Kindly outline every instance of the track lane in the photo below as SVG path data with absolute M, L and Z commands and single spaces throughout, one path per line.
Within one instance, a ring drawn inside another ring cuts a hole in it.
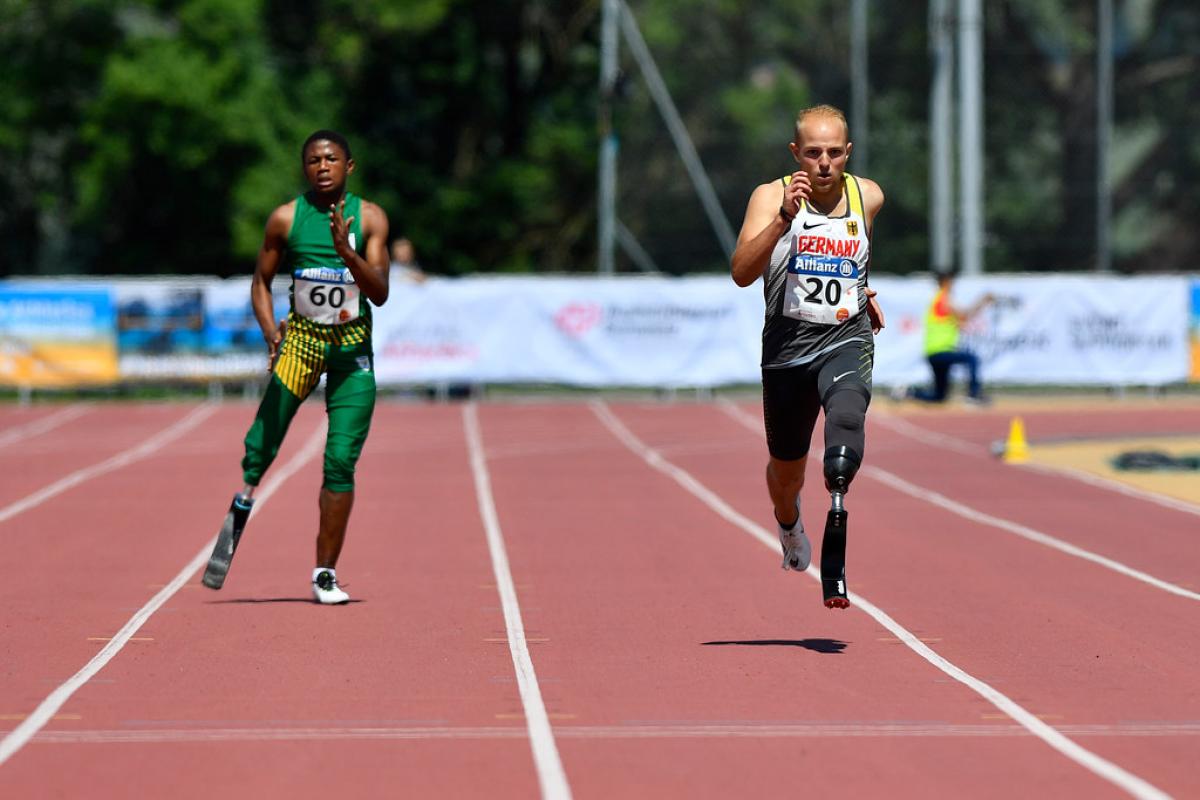
M 179 488 L 189 482 L 201 491 L 225 454 L 211 445 L 213 432 L 221 432 L 231 417 L 219 412 L 178 439 L 173 446 L 190 454 L 181 459 L 176 451 L 161 451 L 80 484 L 0 524 L 0 536 L 7 538 L 21 568 L 7 571 L 8 612 L 0 632 L 0 649 L 4 650 L 3 715 L 27 713 L 58 683 L 83 665 L 101 646 L 88 638 L 111 636 L 153 592 L 147 585 L 164 583 L 182 565 L 180 552 L 190 554 L 203 539 L 189 540 L 189 515 L 200 512 L 199 500 Z M 143 426 L 115 427 L 134 439 L 117 442 L 106 439 L 106 447 L 135 444 L 148 435 Z M 171 408 L 172 419 L 182 419 L 196 407 Z M 157 413 L 150 415 L 158 426 L 164 421 Z
M 868 463 L 873 467 L 883 469 L 922 487 L 943 494 L 978 511 L 1021 524 L 1122 563 L 1193 592 L 1200 592 L 1200 539 L 1195 534 L 1198 522 L 1193 514 L 1126 496 L 1061 475 L 1018 468 L 980 453 L 974 455 L 944 447 L 924 447 L 910 436 L 883 425 L 870 425 L 868 436 Z M 1172 409 L 1170 425 L 1180 425 L 1185 417 L 1191 417 L 1200 428 L 1200 412 L 1191 415 Z M 761 420 L 761 410 L 747 404 L 737 408 Z M 1137 418 L 1109 413 L 1108 420 L 1121 419 L 1124 424 L 1136 424 Z M 1139 417 L 1152 428 L 1157 423 L 1143 413 Z M 1076 429 L 1086 429 L 1086 424 L 1075 422 Z
M 813 581 L 778 569 L 778 556 L 750 542 L 622 448 L 578 406 L 542 406 L 517 414 L 507 405 L 481 408 L 484 435 L 529 637 L 560 749 L 577 797 L 792 796 L 799 791 L 1008 797 L 1020 791 L 1080 798 L 1121 795 L 988 714 L 989 706 L 898 656 L 901 648 L 860 614 L 827 613 Z M 313 609 L 306 599 L 318 468 L 295 479 L 254 524 L 223 593 L 187 588 L 146 628 L 156 641 L 132 644 L 63 712 L 82 718 L 57 720 L 0 772 L 0 793 L 122 797 L 130 781 L 181 797 L 209 796 L 203 773 L 223 792 L 304 795 L 329 788 L 356 796 L 537 796 L 537 784 L 470 482 L 458 408 L 381 406 L 359 477 L 362 490 L 340 572 L 359 602 L 346 609 Z M 1194 764 L 1197 735 L 1183 722 L 1172 735 L 1157 702 L 1146 716 L 1117 717 L 1133 695 L 1109 659 L 1128 664 L 1133 636 L 1148 652 L 1137 656 L 1145 682 L 1178 682 L 1178 652 L 1195 652 L 1190 638 L 1157 653 L 1163 628 L 1132 623 L 1120 596 L 1081 612 L 1077 599 L 1019 597 L 1013 618 L 1050 614 L 1026 640 L 990 602 L 960 611 L 930 606 L 918 578 L 961 569 L 967 594 L 995 578 L 987 547 L 962 562 L 958 544 L 999 539 L 941 519 L 859 482 L 852 497 L 851 585 L 889 609 L 903 601 L 906 615 L 928 621 L 917 633 L 995 670 L 986 675 L 1084 744 L 1125 765 Z M 657 436 L 669 457 L 713 468 L 723 496 L 754 517 L 770 516 L 762 485 L 763 446 L 717 411 L 698 419 L 683 405 L 670 407 L 670 424 L 633 406 L 618 406 L 621 416 Z M 207 538 L 234 488 L 247 410 L 243 406 L 205 440 L 186 439 L 178 450 L 203 501 L 173 509 L 197 516 Z M 923 537 L 896 522 L 922 518 L 950 551 L 942 561 L 914 571 L 906 540 Z M 161 462 L 155 475 L 135 478 L 165 500 L 179 499 Z M 1104 665 L 1081 665 L 1074 653 L 1099 641 Z M 230 695 L 213 701 L 212 675 L 239 678 Z M 1011 570 L 1042 557 L 1009 552 Z M 1080 594 L 1105 595 L 1108 584 L 1084 582 Z M 1061 693 L 1069 714 L 1040 702 Z M 1168 789 L 1194 794 L 1185 774 Z M 864 507 L 879 504 L 887 513 L 868 521 Z M 1037 580 L 1015 583 L 1017 592 L 1038 592 Z M 402 538 L 409 526 L 428 532 L 415 540 Z M 107 497 L 135 491 L 106 485 Z M 71 612 L 89 613 L 82 595 Z M 32 627 L 58 624 L 45 616 Z
M 341 608 L 319 607 L 308 602 L 320 457 L 284 486 L 250 524 L 225 588 L 219 594 L 200 588 L 198 576 L 145 629 L 155 642 L 128 649 L 89 684 L 64 709 L 81 719 L 60 721 L 0 769 L 0 794 L 6 785 L 46 787 L 65 796 L 96 795 L 97 784 L 120 797 L 118 776 L 132 774 L 159 793 L 180 797 L 243 796 L 306 796 L 331 790 L 353 797 L 534 795 L 537 785 L 519 712 L 512 667 L 502 642 L 504 629 L 477 509 L 470 490 L 469 469 L 458 408 L 381 405 L 358 472 L 358 501 L 338 573 L 357 602 Z M 225 478 L 220 492 L 207 492 L 204 529 L 210 537 L 237 481 Z M 294 446 L 322 412 L 312 403 L 303 409 L 287 444 Z M 80 739 L 53 739 L 67 726 L 80 730 Z M 142 744 L 117 744 L 120 731 L 134 734 Z M 155 761 L 145 764 L 146 742 L 154 742 Z M 236 424 L 242 430 L 249 416 L 243 409 Z M 240 434 L 226 442 L 240 450 Z M 226 476 L 238 459 L 226 460 Z
M 19 408 L 5 407 L 0 413 L 0 450 L 12 447 L 23 441 L 33 438 L 59 427 L 68 422 L 89 413 L 95 407 L 85 403 L 73 403 L 61 407 L 51 406 L 34 406 L 27 408 Z
M 113 406 L 97 407 L 86 414 L 65 419 L 62 424 L 6 447 L 0 447 L 0 467 L 6 479 L 0 483 L 0 510 L 73 472 L 97 464 L 137 445 L 175 424 L 196 408 L 197 404 L 145 404 L 133 406 Z
M 933 648 L 952 660 L 1054 722 L 1110 724 L 1143 720 L 1160 726 L 1200 718 L 1192 662 L 1199 647 L 1195 603 L 1169 595 L 1034 544 L 964 520 L 871 481 L 860 478 L 846 502 L 851 515 L 850 584 L 909 626 L 940 640 Z M 1108 738 L 1088 744 L 1099 754 L 1169 790 L 1187 794 L 1199 788 L 1190 766 L 1200 753 L 1195 736 L 1166 736 L 1152 740 Z M 746 513 L 770 517 L 759 475 L 766 456 L 761 434 L 744 430 L 748 445 L 714 458 L 679 454 L 678 463 Z M 673 413 L 658 407 L 633 407 L 625 421 L 651 442 L 670 448 L 695 438 L 698 429 L 714 440 L 724 440 L 730 430 L 713 417 L 718 410 L 696 407 Z M 811 490 L 820 484 L 819 465 L 810 468 L 805 519 L 818 536 L 826 493 Z M 923 474 L 929 454 L 914 451 L 906 474 Z M 868 442 L 867 464 L 880 461 L 878 437 Z M 1136 502 L 1110 493 L 1109 503 Z M 931 597 L 954 599 L 931 605 Z M 1038 480 L 1035 474 L 1021 471 L 1027 480 Z
M 907 404 L 886 404 L 876 413 L 908 421 L 915 425 L 968 441 L 985 451 L 995 442 L 1004 440 L 1013 417 L 1021 417 L 1030 439 L 1043 441 L 1185 434 L 1196 435 L 1200 430 L 1200 409 L 1191 401 L 1169 402 L 1098 402 L 1094 400 L 1063 409 L 1028 407 L 968 409 L 948 408 L 924 408 Z
M 222 509 L 212 502 L 214 487 L 229 484 L 229 457 L 224 445 L 235 416 L 224 408 L 165 449 L 77 486 L 0 525 L 0 534 L 16 538 L 21 544 L 21 568 L 7 574 L 9 612 L 0 634 L 5 674 L 0 698 L 7 728 L 34 710 L 56 687 L 86 664 L 144 603 L 158 591 L 212 534 Z M 74 714 L 64 711 L 59 721 L 73 722 Z
M 482 408 L 483 425 L 497 456 L 493 477 L 500 517 L 510 535 L 510 555 L 529 623 L 546 639 L 533 653 L 540 673 L 554 678 L 546 698 L 566 769 L 577 797 L 718 797 L 803 791 L 861 794 L 1010 796 L 1051 786 L 1083 796 L 1121 796 L 1114 788 L 1030 738 L 947 736 L 935 740 L 871 735 L 884 724 L 930 721 L 930 708 L 937 708 L 936 722 L 986 725 L 983 701 L 911 656 L 903 657 L 876 624 L 861 614 L 832 614 L 821 606 L 819 592 L 806 577 L 780 571 L 778 561 L 620 445 L 585 408 L 493 407 Z M 773 734 L 781 725 L 793 730 L 817 721 L 845 723 L 858 733 L 851 746 L 841 736 L 795 738 Z M 710 449 L 726 439 L 738 453 L 748 438 L 729 424 L 725 435 L 714 434 L 715 423 L 692 428 L 689 441 L 671 442 L 681 451 L 693 446 L 698 430 Z M 547 456 L 565 441 L 579 449 L 573 459 Z M 678 735 L 644 736 L 674 724 Z M 602 738 L 586 733 L 597 726 L 616 732 Z M 755 463 L 755 484 L 761 482 L 761 463 Z

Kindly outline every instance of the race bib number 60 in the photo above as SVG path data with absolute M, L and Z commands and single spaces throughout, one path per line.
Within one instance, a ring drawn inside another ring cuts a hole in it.
M 784 314 L 789 317 L 819 324 L 840 325 L 860 313 L 858 289 L 859 267 L 853 259 L 822 255 L 796 254 L 788 264 L 787 289 L 785 301 Z
M 300 315 L 317 323 L 329 325 L 341 325 L 359 318 L 359 288 L 353 283 L 332 282 L 324 280 L 313 280 L 296 276 L 294 283 L 294 296 L 296 310 Z

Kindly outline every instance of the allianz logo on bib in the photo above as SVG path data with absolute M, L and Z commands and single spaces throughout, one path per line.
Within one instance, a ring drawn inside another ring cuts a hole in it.
M 293 274 L 294 278 L 304 280 L 326 283 L 354 283 L 354 279 L 348 268 L 329 267 L 321 266 L 319 267 L 308 267 L 296 269 Z
M 805 254 L 801 254 L 793 257 L 788 266 L 788 272 L 795 274 L 804 274 L 830 276 L 853 279 L 858 277 L 858 265 L 853 259 Z

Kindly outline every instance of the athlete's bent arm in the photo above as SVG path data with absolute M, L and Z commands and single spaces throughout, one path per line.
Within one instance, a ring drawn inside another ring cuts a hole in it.
M 259 252 L 251 286 L 251 301 L 253 311 L 262 331 L 269 353 L 268 371 L 272 370 L 284 333 L 286 322 L 281 320 L 277 323 L 274 317 L 274 308 L 271 286 L 286 248 L 288 232 L 292 223 L 294 207 L 290 204 L 277 208 L 268 220 L 263 244 Z
M 360 226 L 366 240 L 365 257 L 359 255 L 349 244 L 349 229 L 354 217 L 344 218 L 344 200 L 331 212 L 330 223 L 335 248 L 339 256 L 353 275 L 356 283 L 367 298 L 376 306 L 382 306 L 389 296 L 389 259 L 386 248 L 388 232 L 388 221 L 386 215 L 378 205 L 363 200 L 361 204 L 362 222 Z
M 810 186 L 807 175 L 797 171 L 786 187 L 776 182 L 760 185 L 751 196 L 735 250 L 731 260 L 731 272 L 734 282 L 741 287 L 749 286 L 762 275 L 769 262 L 771 253 L 776 243 L 787 230 L 800 207 L 800 201 L 809 197 Z

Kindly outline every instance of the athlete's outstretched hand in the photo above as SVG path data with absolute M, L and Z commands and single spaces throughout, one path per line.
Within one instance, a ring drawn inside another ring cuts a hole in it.
M 345 199 L 343 198 L 339 204 L 330 206 L 330 228 L 335 249 L 339 255 L 345 259 L 348 252 L 353 254 L 354 248 L 349 245 L 349 231 L 355 217 L 345 218 Z
M 269 360 L 267 369 L 268 373 L 273 372 L 274 365 L 278 357 L 281 344 L 286 332 L 287 322 L 285 318 L 279 321 L 277 329 L 270 336 L 264 336 L 268 348 Z
M 867 311 L 873 334 L 878 334 L 885 327 L 884 316 L 881 308 L 875 298 L 877 292 L 869 287 L 865 287 L 865 291 L 868 299 L 867 307 Z

